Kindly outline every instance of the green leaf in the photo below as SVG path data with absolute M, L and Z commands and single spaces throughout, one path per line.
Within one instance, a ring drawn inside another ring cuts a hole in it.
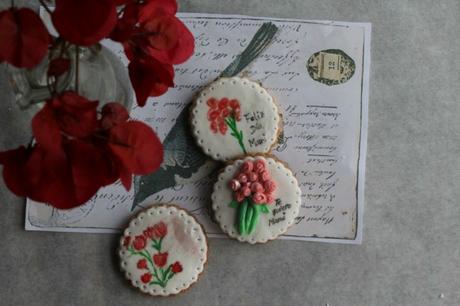
M 229 207 L 235 208 L 239 208 L 238 207 L 240 203 L 235 200 L 233 200 L 229 203 Z
M 270 211 L 269 206 L 268 208 L 267 204 L 261 204 L 263 205 L 259 205 L 262 213 L 269 213 Z

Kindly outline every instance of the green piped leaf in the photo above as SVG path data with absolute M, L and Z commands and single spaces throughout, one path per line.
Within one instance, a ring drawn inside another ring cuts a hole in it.
M 261 212 L 266 214 L 267 213 L 271 212 L 270 211 L 270 210 L 267 204 L 261 204 L 260 206 L 259 204 Z
M 240 203 L 234 200 L 233 200 L 229 203 L 229 207 L 234 208 L 238 208 L 239 204 Z

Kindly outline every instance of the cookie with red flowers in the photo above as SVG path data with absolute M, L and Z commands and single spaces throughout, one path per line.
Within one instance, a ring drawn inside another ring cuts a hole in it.
M 212 83 L 199 94 L 191 110 L 191 118 L 193 133 L 199 145 L 206 154 L 217 160 L 229 160 L 247 154 L 268 153 L 277 140 L 281 121 L 278 109 L 273 99 L 264 88 L 257 83 L 244 78 L 234 77 L 230 78 L 221 78 Z
M 263 156 L 249 156 L 243 159 L 236 160 L 221 172 L 214 186 L 212 197 L 212 206 L 216 219 L 222 230 L 231 237 L 243 242 L 253 243 L 263 243 L 276 238 L 287 231 L 290 226 L 294 224 L 295 220 L 298 215 L 301 203 L 301 191 L 293 174 L 283 163 L 271 157 Z
M 188 288 L 197 281 L 204 268 L 207 258 L 207 240 L 202 227 L 195 219 L 184 210 L 172 205 L 161 205 L 153 206 L 146 210 L 139 213 L 129 224 L 120 240 L 119 254 L 121 262 L 121 268 L 127 279 L 131 281 L 133 286 L 138 288 L 143 292 L 155 296 L 165 296 L 177 294 Z

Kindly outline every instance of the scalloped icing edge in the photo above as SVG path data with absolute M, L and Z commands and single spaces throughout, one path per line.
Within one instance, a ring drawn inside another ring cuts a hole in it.
M 212 208 L 215 215 L 215 219 L 219 226 L 222 231 L 232 238 L 237 239 L 238 241 L 252 244 L 261 243 L 265 243 L 277 239 L 281 235 L 285 233 L 294 223 L 295 219 L 298 215 L 300 211 L 301 203 L 301 190 L 295 177 L 292 172 L 288 167 L 285 162 L 281 161 L 274 156 L 256 155 L 248 156 L 242 159 L 233 160 L 233 162 L 225 167 L 218 176 L 217 181 L 213 187 L 213 191 L 211 196 L 212 202 Z M 223 176 L 226 172 L 230 172 L 232 168 L 241 165 L 244 161 L 249 160 L 254 160 L 258 158 L 262 158 L 268 163 L 272 163 L 281 165 L 281 169 L 285 172 L 287 176 L 295 182 L 296 190 L 297 195 L 298 194 L 297 205 L 294 210 L 294 218 L 288 222 L 286 226 L 279 231 L 279 233 L 261 240 L 251 240 L 244 236 L 238 235 L 235 231 L 231 232 L 226 228 L 225 229 L 221 222 L 222 216 L 217 213 L 216 200 L 216 194 L 220 192 L 218 189 L 218 184 L 223 180 Z
M 265 154 L 270 153 L 272 149 L 277 143 L 279 134 L 282 128 L 282 123 L 281 116 L 279 112 L 279 108 L 275 102 L 273 97 L 267 92 L 268 91 L 256 82 L 248 79 L 249 78 L 233 77 L 221 77 L 212 82 L 203 89 L 194 100 L 190 110 L 190 121 L 193 135 L 198 146 L 201 147 L 204 153 L 216 160 L 227 161 L 237 158 L 238 156 L 223 158 L 219 153 L 215 153 L 208 147 L 204 147 L 204 141 L 200 136 L 200 131 L 197 127 L 198 122 L 195 117 L 197 111 L 194 109 L 205 102 L 201 99 L 208 95 L 210 91 L 214 90 L 213 84 L 220 82 L 222 83 L 219 85 L 225 85 L 225 82 L 239 82 L 244 86 L 252 86 L 261 94 L 265 96 L 270 102 L 272 104 L 275 115 L 276 124 L 274 125 L 273 136 L 266 144 L 263 151 L 257 152 L 248 152 L 248 154 Z
M 126 279 L 130 282 L 133 287 L 139 289 L 142 293 L 154 296 L 160 296 L 164 297 L 178 294 L 188 289 L 199 280 L 199 278 L 204 271 L 204 269 L 207 263 L 208 256 L 207 256 L 209 248 L 208 245 L 207 236 L 202 225 L 197 221 L 195 217 L 191 215 L 185 210 L 173 204 L 155 204 L 138 213 L 136 216 L 131 219 L 128 225 L 123 232 L 122 236 L 120 238 L 117 253 L 120 259 L 120 268 Z M 169 292 L 164 289 L 157 290 L 153 289 L 148 290 L 145 286 L 139 285 L 139 281 L 132 279 L 129 271 L 125 270 L 126 262 L 122 260 L 123 254 L 123 241 L 125 235 L 131 235 L 129 228 L 136 226 L 136 222 L 153 211 L 162 209 L 174 211 L 174 213 L 178 214 L 180 218 L 188 218 L 190 222 L 198 226 L 197 230 L 201 232 L 203 239 L 200 243 L 201 247 L 204 251 L 203 256 L 199 258 L 201 263 L 200 267 L 195 268 L 196 274 L 185 285 L 180 288 L 176 287 L 174 292 Z

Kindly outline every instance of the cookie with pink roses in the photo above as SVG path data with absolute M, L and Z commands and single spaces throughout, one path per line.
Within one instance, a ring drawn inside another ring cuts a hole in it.
M 301 203 L 301 192 L 298 183 L 291 170 L 283 163 L 273 157 L 259 155 L 261 156 L 248 156 L 243 159 L 239 159 L 225 167 L 219 175 L 212 194 L 212 208 L 215 214 L 215 218 L 223 231 L 231 237 L 243 242 L 253 243 L 263 243 L 276 238 L 286 232 L 289 227 L 294 224 L 295 220 L 298 215 Z
M 208 248 L 206 236 L 201 225 L 195 219 L 184 210 L 174 205 L 167 205 L 159 204 L 151 207 L 141 212 L 131 221 L 120 239 L 120 244 L 118 252 L 122 271 L 133 286 L 148 294 L 155 296 L 165 296 L 177 294 L 188 288 L 197 281 L 205 266 Z
M 191 109 L 191 119 L 193 134 L 198 144 L 206 154 L 217 160 L 227 161 L 248 154 L 261 154 L 268 153 L 276 142 L 280 130 L 281 122 L 279 111 L 273 99 L 266 90 L 257 83 L 245 78 L 233 77 L 229 78 L 220 78 L 205 88 L 197 97 Z

